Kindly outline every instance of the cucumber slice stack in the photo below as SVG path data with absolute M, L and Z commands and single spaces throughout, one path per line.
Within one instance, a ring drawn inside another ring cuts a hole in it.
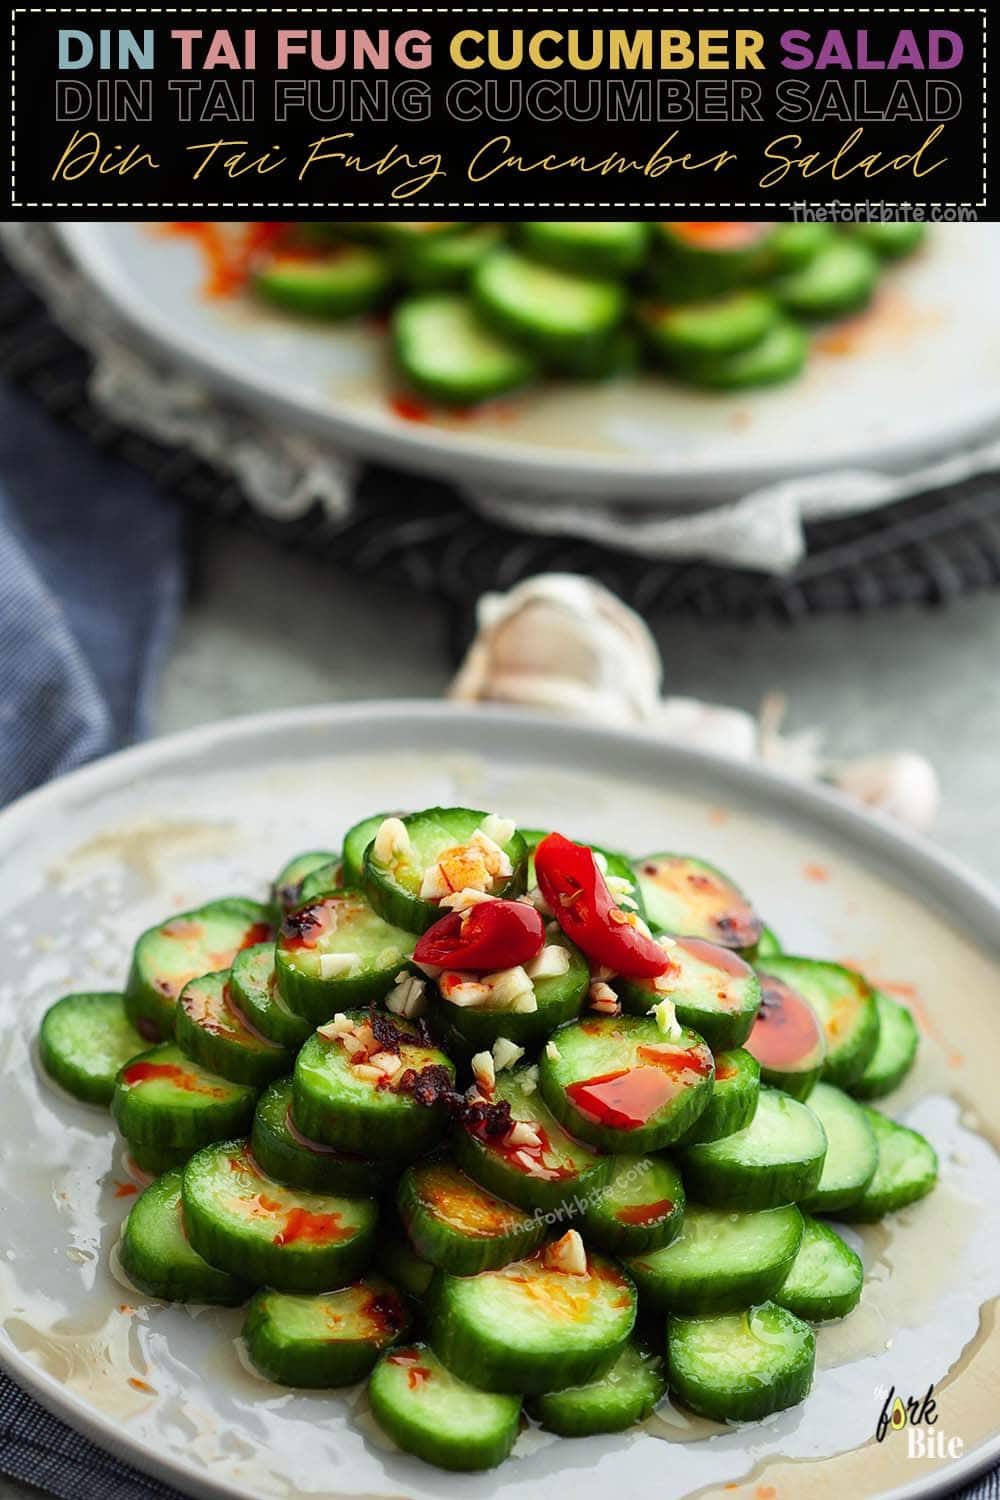
M 409 814 L 374 814 L 345 831 L 341 856 L 324 847 L 293 858 L 276 877 L 271 907 L 238 898 L 210 903 L 152 928 L 138 940 L 126 994 L 67 995 L 44 1014 L 39 1041 L 41 1067 L 77 1099 L 109 1105 L 135 1165 L 155 1179 L 135 1201 L 121 1232 L 120 1265 L 138 1292 L 167 1301 L 247 1306 L 242 1337 L 248 1358 L 265 1378 L 290 1388 L 333 1391 L 368 1377 L 373 1418 L 404 1451 L 446 1469 L 483 1469 L 503 1461 L 517 1440 L 523 1406 L 548 1431 L 570 1437 L 622 1431 L 646 1419 L 664 1393 L 715 1421 L 754 1421 L 806 1398 L 816 1347 L 810 1325 L 850 1315 L 863 1294 L 864 1266 L 827 1218 L 863 1223 L 909 1208 L 932 1191 L 939 1167 L 930 1142 L 864 1101 L 888 1094 L 912 1067 L 919 1037 L 910 1012 L 847 967 L 783 953 L 740 888 L 696 855 L 658 854 L 642 861 L 590 844 L 623 924 L 645 917 L 662 937 L 663 972 L 651 980 L 608 975 L 563 936 L 556 913 L 548 917 L 542 951 L 477 985 L 411 959 L 418 935 L 440 917 L 492 899 L 538 901 L 529 856 L 543 834 L 474 809 L 437 807 Z M 459 238 L 455 227 L 407 228 L 429 246 Z M 557 251 L 545 274 L 579 276 L 579 269 Z M 454 917 L 444 931 L 463 941 Z

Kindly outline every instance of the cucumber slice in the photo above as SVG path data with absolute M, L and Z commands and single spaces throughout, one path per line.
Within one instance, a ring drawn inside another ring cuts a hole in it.
M 626 1268 L 636 1283 L 642 1303 L 657 1313 L 672 1312 L 688 1316 L 720 1314 L 735 1311 L 774 1296 L 784 1282 L 798 1254 L 803 1232 L 802 1215 L 794 1205 L 740 1213 L 688 1204 L 679 1236 L 664 1248 L 625 1260 Z
M 842 1092 L 829 1084 L 818 1083 L 810 1094 L 808 1106 L 821 1123 L 827 1138 L 827 1151 L 817 1189 L 801 1200 L 803 1208 L 813 1213 L 832 1213 L 847 1209 L 862 1196 L 874 1176 L 878 1163 L 878 1151 L 873 1132 L 867 1120 L 864 1109 Z
M 408 1169 L 400 1180 L 397 1196 L 399 1212 L 413 1246 L 423 1259 L 455 1275 L 467 1276 L 495 1268 L 529 1254 L 539 1246 L 546 1232 L 542 1218 L 530 1215 L 486 1191 L 453 1164 L 440 1160 L 426 1161 Z
M 765 926 L 754 952 L 756 962 L 775 954 L 780 954 L 783 950 L 782 944 L 776 933 L 770 928 Z
M 229 967 L 240 949 L 273 939 L 272 915 L 268 907 L 243 898 L 227 898 L 181 914 L 143 933 L 135 947 L 125 993 L 126 1013 L 141 1035 L 151 1041 L 173 1036 L 176 1001 L 189 980 Z
M 745 1047 L 760 1063 L 762 1081 L 769 1086 L 783 1090 L 799 1100 L 807 1099 L 823 1070 L 827 1054 L 826 1035 L 819 1018 L 807 1000 L 787 983 L 769 972 L 758 970 L 762 988 L 761 1007 Z M 772 954 L 766 959 L 769 966 L 777 955 Z
M 579 1207 L 606 1182 L 611 1163 L 565 1132 L 546 1106 L 534 1082 L 534 1069 L 524 1068 L 498 1074 L 496 1085 L 496 1101 L 509 1104 L 512 1124 L 522 1123 L 533 1126 L 539 1145 L 508 1145 L 506 1135 L 487 1135 L 484 1128 L 466 1124 L 455 1134 L 454 1149 L 459 1164 L 475 1181 L 499 1197 L 525 1209 L 562 1214 L 567 1206 Z
M 340 857 L 323 864 L 312 871 L 303 880 L 300 892 L 299 906 L 312 902 L 329 893 L 342 890 L 346 883 L 344 859 Z
M 811 1196 L 818 1186 L 826 1153 L 826 1138 L 821 1124 L 808 1108 L 785 1093 L 762 1088 L 753 1121 L 742 1130 L 717 1141 L 697 1144 L 682 1151 L 681 1164 L 687 1189 L 700 1200 L 713 1206 L 748 1210 L 783 1205 Z
M 759 343 L 777 324 L 781 316 L 777 303 L 765 292 L 753 289 L 731 291 L 711 300 L 675 304 L 647 303 L 639 308 L 640 325 L 654 354 L 671 366 L 678 360 L 713 358 L 735 354 Z
M 278 253 L 265 262 L 254 276 L 253 285 L 258 297 L 282 308 L 308 317 L 342 319 L 354 317 L 378 307 L 385 299 L 393 278 L 391 260 L 379 250 L 367 246 L 342 244 L 308 255 Z
M 118 1070 L 147 1046 L 126 1015 L 123 996 L 118 992 L 68 994 L 50 1007 L 43 1018 L 39 1038 L 40 1059 L 46 1074 L 74 1097 L 86 1103 L 108 1105 L 112 1099 Z
M 646 223 L 635 221 L 524 221 L 518 227 L 518 236 L 521 246 L 528 255 L 539 261 L 582 274 L 615 276 L 626 275 L 641 265 L 647 252 L 649 235 Z
M 257 1102 L 251 1136 L 251 1149 L 256 1160 L 267 1174 L 286 1186 L 299 1187 L 318 1192 L 359 1196 L 374 1195 L 384 1185 L 385 1166 L 369 1158 L 344 1152 L 309 1138 L 298 1129 L 292 1113 L 293 1081 L 288 1077 L 272 1084 Z
M 879 1019 L 873 991 L 861 974 L 836 964 L 783 955 L 768 959 L 767 974 L 782 980 L 800 994 L 812 1006 L 824 1029 L 828 1053 L 821 1072 L 824 1080 L 846 1090 L 863 1074 L 874 1054 L 878 1043 Z
M 663 1247 L 680 1233 L 685 1208 L 685 1194 L 680 1175 L 675 1166 L 664 1157 L 640 1156 L 618 1156 L 613 1159 L 609 1180 L 604 1188 L 588 1196 L 582 1215 L 582 1228 L 588 1241 L 612 1255 L 633 1255 Z
M 380 243 L 391 249 L 401 250 L 424 243 L 448 237 L 463 227 L 460 221 L 420 221 L 398 218 L 381 221 L 347 221 L 339 223 L 329 223 L 324 226 L 330 234 Z
M 871 221 L 842 226 L 843 232 L 858 240 L 879 257 L 893 259 L 911 254 L 926 240 L 927 225 L 921 222 L 909 221 Z
M 832 1228 L 806 1216 L 800 1249 L 785 1280 L 773 1297 L 773 1301 L 807 1322 L 821 1322 L 845 1317 L 858 1305 L 863 1287 L 863 1266 L 859 1257 Z
M 166 1172 L 146 1188 L 136 1200 L 124 1224 L 119 1251 L 120 1264 L 132 1283 L 141 1291 L 166 1301 L 236 1306 L 246 1301 L 252 1290 L 237 1277 L 212 1266 L 191 1246 L 185 1230 L 181 1200 L 182 1171 L 176 1168 Z
M 544 265 L 506 247 L 491 254 L 477 267 L 470 286 L 478 309 L 490 324 L 543 359 L 556 364 L 573 363 L 605 345 L 625 317 L 627 306 L 625 291 L 617 281 L 590 274 L 579 274 Z
M 365 1268 L 371 1257 L 377 1212 L 371 1199 L 320 1195 L 280 1185 L 261 1171 L 244 1141 L 218 1142 L 199 1151 L 184 1168 L 182 1196 L 185 1223 L 191 1243 L 211 1264 L 240 1275 L 257 1287 L 265 1284 L 283 1292 L 316 1292 L 346 1285 Z
M 582 1139 L 605 1149 L 640 1153 L 662 1148 L 679 1140 L 709 1103 L 714 1072 L 713 1056 L 699 1035 L 680 1027 L 676 1039 L 668 1039 L 654 1019 L 625 1016 L 588 1019 L 562 1028 L 554 1039 L 558 1055 L 554 1058 L 547 1050 L 540 1063 L 539 1081 L 544 1100 L 562 1125 Z
M 677 364 L 674 372 L 692 384 L 716 391 L 735 391 L 786 382 L 798 376 L 804 367 L 808 354 L 808 339 L 804 329 L 789 319 L 781 319 L 754 345 L 733 354 L 686 360 Z
M 411 935 L 378 916 L 360 891 L 344 890 L 324 894 L 285 915 L 274 954 L 279 991 L 291 1010 L 318 1025 L 328 1021 L 336 1012 L 383 997 L 393 987 L 397 974 L 414 947 Z
M 301 902 L 301 889 L 305 879 L 315 871 L 338 861 L 339 856 L 331 850 L 308 851 L 295 856 L 286 863 L 274 880 L 272 891 L 274 905 L 283 913 L 291 910 Z
M 407 1076 L 433 1069 L 454 1080 L 454 1066 L 442 1051 L 422 1041 L 419 1029 L 413 1024 L 394 1016 L 391 1021 L 399 1035 L 399 1066 L 391 1080 L 384 1076 L 377 1081 L 362 1073 L 340 1039 L 315 1033 L 298 1055 L 294 1075 L 293 1108 L 296 1122 L 307 1136 L 342 1150 L 362 1154 L 375 1150 L 380 1158 L 413 1158 L 434 1146 L 447 1121 L 442 1103 L 422 1104 L 400 1084 Z M 370 1020 L 366 1011 L 348 1012 L 348 1020 L 361 1028 Z
M 230 973 L 230 988 L 233 1001 L 254 1029 L 266 1038 L 284 1048 L 298 1050 L 313 1032 L 310 1023 L 288 1008 L 277 987 L 274 943 L 264 943 L 242 950 L 234 959 Z
M 533 357 L 482 322 L 475 306 L 464 294 L 443 291 L 418 294 L 402 300 L 394 311 L 392 329 L 395 357 L 407 384 L 432 400 L 458 406 L 471 405 L 502 396 L 534 381 L 539 373 Z
M 870 1222 L 910 1205 L 927 1195 L 936 1184 L 938 1175 L 938 1159 L 933 1147 L 920 1133 L 893 1121 L 874 1109 L 862 1106 L 873 1132 L 878 1149 L 878 1164 L 874 1176 L 862 1195 L 854 1201 L 844 1215 L 853 1221 Z
M 629 1340 L 615 1364 L 596 1381 L 535 1397 L 529 1406 L 530 1414 L 545 1428 L 566 1437 L 583 1437 L 597 1434 L 624 1431 L 648 1417 L 666 1392 L 667 1381 L 662 1357 Z
M 656 980 L 618 980 L 616 987 L 624 1009 L 632 1014 L 645 1015 L 658 1001 L 669 999 L 674 1005 L 678 1020 L 685 1026 L 697 1032 L 714 1051 L 729 1050 L 742 1046 L 751 1032 L 761 1001 L 761 986 L 753 970 L 745 960 L 732 950 L 699 938 L 679 938 L 667 953 L 671 966 Z
M 189 982 L 178 1001 L 175 1025 L 178 1044 L 187 1056 L 221 1077 L 260 1088 L 292 1066 L 294 1055 L 291 1050 L 279 1046 L 254 1030 L 233 1002 L 227 969 Z
M 757 1108 L 760 1089 L 760 1067 L 756 1059 L 745 1049 L 716 1053 L 713 1089 L 708 1105 L 682 1140 L 681 1145 L 688 1145 L 720 1139 L 744 1128 L 751 1123 Z
M 497 224 L 467 225 L 452 234 L 431 236 L 409 242 L 398 258 L 398 269 L 402 277 L 414 288 L 428 291 L 463 288 L 480 262 L 503 242 L 503 229 Z
M 856 1098 L 870 1100 L 881 1098 L 890 1093 L 900 1084 L 913 1066 L 919 1042 L 918 1030 L 910 1010 L 881 991 L 875 989 L 875 999 L 879 1022 L 879 1038 L 877 1047 L 863 1073 L 850 1086 L 850 1091 Z
M 653 277 L 658 289 L 673 298 L 686 299 L 720 294 L 758 277 L 774 264 L 770 247 L 776 225 L 758 222 L 716 221 L 697 222 L 667 221 L 653 224 L 652 261 Z
M 763 923 L 739 888 L 721 871 L 701 860 L 686 855 L 654 854 L 634 862 L 648 920 L 655 931 L 700 938 L 727 948 L 746 950 L 756 946 L 763 930 Z
M 163 1147 L 126 1140 L 129 1154 L 134 1165 L 151 1177 L 157 1177 L 167 1172 L 184 1167 L 193 1153 L 193 1147 Z
M 407 1335 L 412 1319 L 406 1303 L 397 1290 L 380 1277 L 371 1276 L 340 1289 L 311 1296 L 296 1295 L 267 1289 L 259 1291 L 250 1303 L 242 1334 L 251 1362 L 267 1379 L 290 1387 L 316 1389 L 349 1386 L 369 1374 L 382 1352 Z
M 790 314 L 800 318 L 821 319 L 845 314 L 863 306 L 869 301 L 878 280 L 878 259 L 863 242 L 840 237 L 803 265 L 779 277 L 773 284 L 774 295 Z
M 175 1044 L 166 1043 L 147 1050 L 128 1062 L 118 1074 L 111 1109 L 118 1127 L 129 1142 L 157 1148 L 185 1148 L 189 1151 L 250 1128 L 257 1090 L 216 1076 L 186 1056 Z
M 442 1274 L 433 1289 L 429 1342 L 450 1370 L 487 1390 L 533 1394 L 562 1389 L 594 1380 L 611 1368 L 627 1343 L 635 1322 L 636 1296 L 632 1282 L 614 1262 L 588 1251 L 586 1272 L 573 1274 L 546 1266 L 544 1251 L 470 1278 Z
M 815 1360 L 815 1337 L 809 1325 L 771 1301 L 748 1310 L 712 1318 L 669 1318 L 667 1334 L 670 1387 L 679 1400 L 693 1410 L 717 1421 L 755 1421 L 805 1400 L 812 1385 Z
M 540 1047 L 557 1027 L 578 1017 L 587 998 L 591 981 L 589 965 L 581 952 L 556 929 L 547 933 L 546 945 L 565 948 L 570 958 L 566 973 L 536 980 L 533 985 L 537 1009 L 530 1013 L 486 1006 L 460 1007 L 447 1001 L 436 987 L 432 990 L 429 1015 L 432 1024 L 440 1033 L 445 1048 L 458 1054 L 470 1055 L 483 1050 L 490 1050 L 497 1039 L 503 1037 L 526 1049 Z
M 430 880 L 435 869 L 441 872 L 440 888 L 459 889 L 473 885 L 498 897 L 512 898 L 524 892 L 528 851 L 518 831 L 501 847 L 512 872 L 508 875 L 490 873 L 487 862 L 493 857 L 470 845 L 489 813 L 469 809 L 435 807 L 403 818 L 409 848 L 395 852 L 387 863 L 380 862 L 373 843 L 365 853 L 365 886 L 372 905 L 385 919 L 412 933 L 422 933 L 443 915 L 439 898 L 425 899 L 419 895 L 425 879 Z
M 402 1450 L 440 1468 L 455 1471 L 484 1470 L 500 1464 L 509 1455 L 519 1432 L 521 1400 L 518 1396 L 489 1393 L 468 1384 L 446 1368 L 430 1348 L 419 1342 L 393 1351 L 381 1359 L 373 1371 L 368 1389 L 371 1410 L 377 1422 Z
M 364 818 L 350 828 L 344 837 L 342 858 L 343 866 L 343 880 L 337 884 L 350 888 L 362 888 L 364 879 L 364 859 L 367 848 L 385 819 L 392 816 L 402 816 L 397 812 L 383 812 Z
M 409 1243 L 402 1238 L 386 1234 L 380 1229 L 375 1251 L 375 1265 L 391 1282 L 399 1287 L 413 1300 L 420 1301 L 426 1296 L 436 1273 L 436 1268 L 418 1256 Z
M 789 271 L 802 267 L 836 241 L 837 230 L 829 223 L 815 222 L 788 222 L 775 225 L 768 241 L 769 254 L 778 271 Z

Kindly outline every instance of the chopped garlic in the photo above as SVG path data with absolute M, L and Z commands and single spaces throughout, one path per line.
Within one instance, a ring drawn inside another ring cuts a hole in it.
M 440 904 L 443 908 L 458 912 L 463 912 L 470 909 L 474 906 L 497 899 L 492 894 L 468 886 L 460 891 L 450 893 L 441 899 Z
M 523 1070 L 519 1076 L 519 1079 L 522 1091 L 525 1095 L 531 1095 L 536 1091 L 538 1080 L 538 1069 L 537 1065 L 531 1065 Z
M 531 1147 L 536 1149 L 541 1146 L 541 1139 L 536 1128 L 528 1122 L 517 1121 L 510 1128 L 504 1138 L 504 1144 L 512 1148 Z
M 344 977 L 351 973 L 360 963 L 360 955 L 356 953 L 331 953 L 320 955 L 319 964 L 319 973 L 322 980 L 334 979 Z
M 677 939 L 668 935 L 660 934 L 655 940 L 661 947 L 668 951 L 677 945 Z
M 517 1150 L 515 1153 L 515 1159 L 522 1168 L 530 1174 L 535 1174 L 538 1164 L 538 1162 L 524 1150 Z
M 549 944 L 544 947 L 537 957 L 524 966 L 526 973 L 532 981 L 560 976 L 568 972 L 570 965 L 570 955 L 568 949 L 561 945 Z
M 604 981 L 595 981 L 590 986 L 589 992 L 591 1004 L 596 1007 L 610 1004 L 617 1007 L 618 1003 L 617 996 L 612 988 Z
M 552 917 L 553 913 L 551 908 L 546 901 L 539 888 L 536 886 L 523 897 L 521 899 L 535 908 L 544 917 Z
M 525 1048 L 521 1047 L 504 1037 L 498 1037 L 491 1048 L 495 1071 L 502 1071 L 511 1067 L 524 1055 Z
M 533 986 L 530 978 L 523 967 L 519 965 L 485 976 L 484 982 L 489 988 L 491 1005 L 497 1008 L 512 1008 L 515 1001 L 521 996 L 530 993 L 533 997 Z
M 622 905 L 627 901 L 629 905 L 636 905 L 632 899 L 633 883 L 628 877 L 617 875 L 610 875 L 605 878 L 609 890 Z
M 395 1054 L 383 1051 L 374 1054 L 369 1059 L 370 1064 L 386 1076 L 393 1076 L 402 1066 L 401 1058 Z
M 545 1268 L 566 1274 L 584 1276 L 588 1274 L 587 1256 L 584 1243 L 578 1231 L 571 1229 L 558 1240 L 545 1247 L 542 1258 Z
M 471 1060 L 471 1068 L 477 1083 L 484 1094 L 489 1095 L 494 1091 L 496 1082 L 493 1056 L 490 1052 L 482 1051 L 473 1056 Z
M 435 864 L 427 868 L 423 875 L 419 892 L 420 899 L 427 901 L 438 901 L 452 893 L 452 888 L 446 879 L 439 865 Z
M 392 946 L 380 951 L 376 959 L 376 968 L 380 970 L 390 968 L 401 960 L 402 955 L 398 947 Z
M 377 1083 L 381 1081 L 385 1075 L 381 1070 L 367 1063 L 352 1064 L 352 1071 L 354 1075 L 367 1081 Z
M 396 857 L 408 854 L 411 850 L 411 844 L 408 832 L 402 820 L 396 816 L 384 819 L 376 833 L 372 848 L 372 856 L 376 863 L 383 866 L 389 866 Z
M 546 1057 L 553 1061 L 559 1061 L 561 1058 L 561 1054 L 555 1042 L 550 1039 L 546 1044 L 545 1051 Z
M 480 831 L 498 845 L 505 845 L 511 840 L 516 832 L 516 822 L 512 819 L 504 818 L 492 813 L 485 818 L 480 826 Z
M 538 1006 L 537 998 L 533 989 L 520 993 L 511 1004 L 510 1008 L 511 1014 L 532 1014 L 537 1012 Z
M 403 970 L 397 977 L 395 985 L 385 998 L 385 1006 L 391 1012 L 406 1018 L 413 1018 L 423 1013 L 427 1008 L 426 981 Z
M 616 978 L 616 971 L 605 965 L 591 964 L 590 971 L 592 981 L 607 981 Z
M 592 852 L 595 864 L 602 875 L 607 876 L 609 866 L 607 857 L 601 850 L 593 850 Z
M 318 1027 L 317 1032 L 321 1037 L 332 1040 L 354 1032 L 354 1023 L 343 1013 L 336 1013 L 332 1020 Z
M 677 1019 L 675 1005 L 669 998 L 665 998 L 650 1008 L 647 1014 L 654 1016 L 657 1024 L 658 1030 L 670 1040 L 680 1040 L 683 1034 L 683 1029 Z

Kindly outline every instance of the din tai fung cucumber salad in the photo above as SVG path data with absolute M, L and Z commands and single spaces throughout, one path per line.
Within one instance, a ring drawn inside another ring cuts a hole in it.
M 138 937 L 124 992 L 66 995 L 43 1018 L 39 1048 L 46 1073 L 76 1098 L 109 1106 L 145 1186 L 122 1227 L 119 1264 L 137 1290 L 165 1301 L 242 1306 L 245 1352 L 261 1375 L 285 1387 L 337 1390 L 365 1380 L 373 1419 L 401 1449 L 443 1469 L 474 1470 L 502 1463 L 526 1421 L 567 1437 L 622 1431 L 646 1419 L 664 1396 L 715 1421 L 753 1422 L 808 1398 L 815 1364 L 815 1324 L 849 1316 L 862 1295 L 862 1262 L 830 1221 L 869 1222 L 930 1193 L 938 1170 L 932 1145 L 875 1105 L 912 1067 L 918 1036 L 909 1011 L 842 965 L 785 953 L 744 893 L 720 870 L 689 853 L 659 852 L 638 859 L 466 807 L 437 807 L 409 814 L 376 814 L 347 831 L 341 848 L 300 853 L 276 876 L 269 904 L 232 896 L 171 917 Z
M 799 376 L 808 358 L 811 328 L 869 305 L 892 262 L 918 248 L 927 226 L 911 221 L 876 221 L 837 226 L 824 222 L 744 222 L 530 221 L 506 224 L 396 219 L 384 222 L 264 222 L 247 225 L 241 238 L 225 225 L 186 222 L 169 227 L 194 237 L 207 257 L 209 289 L 227 293 L 246 287 L 254 298 L 297 315 L 330 322 L 388 315 L 400 414 L 415 416 L 421 409 L 406 403 L 405 393 L 448 407 L 468 407 L 529 386 L 548 376 L 596 381 L 648 366 L 688 385 L 724 392 L 778 383 Z

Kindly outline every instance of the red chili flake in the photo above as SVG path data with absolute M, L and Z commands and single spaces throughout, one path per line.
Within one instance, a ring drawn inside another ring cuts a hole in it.
M 663 1199 L 647 1204 L 628 1205 L 617 1211 L 616 1218 L 622 1223 L 639 1226 L 648 1225 L 668 1216 L 672 1212 L 674 1205 L 671 1199 Z
M 260 921 L 250 926 L 244 934 L 238 951 L 272 940 L 275 934 L 271 923 Z
M 156 1394 L 155 1389 L 145 1381 L 137 1377 L 129 1377 L 127 1383 L 136 1390 L 148 1394 Z
M 402 1042 L 406 1039 L 404 1034 L 387 1012 L 379 1010 L 373 1001 L 369 1007 L 369 1023 L 379 1050 L 398 1055 Z
M 285 916 L 281 925 L 280 935 L 286 948 L 300 948 L 313 946 L 328 925 L 328 914 L 322 904 L 314 904 L 289 913 Z
M 118 1199 L 130 1197 L 138 1194 L 139 1189 L 136 1183 L 115 1181 L 115 1198 Z

